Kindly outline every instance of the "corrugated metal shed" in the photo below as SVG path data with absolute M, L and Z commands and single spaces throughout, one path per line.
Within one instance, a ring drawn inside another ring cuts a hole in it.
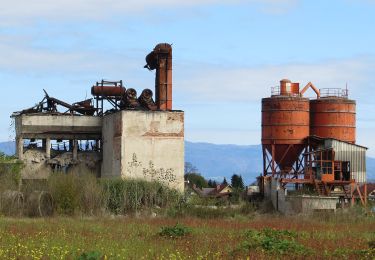
M 324 144 L 325 148 L 333 148 L 335 152 L 335 160 L 346 161 L 350 161 L 350 167 L 352 178 L 356 180 L 356 182 L 362 183 L 366 182 L 366 152 L 367 148 L 365 147 L 346 142 L 335 139 L 325 139 Z

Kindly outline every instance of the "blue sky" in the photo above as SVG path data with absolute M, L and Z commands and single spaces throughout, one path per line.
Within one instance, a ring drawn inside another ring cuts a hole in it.
M 184 2 L 171 0 L 122 0 L 94 0 L 36 1 L 15 0 L 3 3 L 0 12 L 0 72 L 2 99 L 0 106 L 0 141 L 12 139 L 10 113 L 31 106 L 43 98 L 43 87 L 51 95 L 69 102 L 79 101 L 90 95 L 90 86 L 100 79 L 117 80 L 122 79 L 127 87 L 132 87 L 140 91 L 145 88 L 153 88 L 154 73 L 143 69 L 145 55 L 159 42 L 173 43 L 174 108 L 186 111 L 186 139 L 190 141 L 203 141 L 215 143 L 260 144 L 260 98 L 270 96 L 270 87 L 276 85 L 281 78 L 289 78 L 304 85 L 311 80 L 318 88 L 337 87 L 345 88 L 348 83 L 350 97 L 357 101 L 357 142 L 370 148 L 368 154 L 375 157 L 375 104 L 374 100 L 375 78 L 375 0 L 332 0 L 328 1 L 274 0 L 193 0 Z

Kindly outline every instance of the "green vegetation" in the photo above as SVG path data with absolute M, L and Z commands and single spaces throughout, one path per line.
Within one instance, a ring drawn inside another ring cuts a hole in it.
M 185 236 L 190 234 L 191 233 L 191 229 L 185 226 L 178 223 L 176 225 L 172 226 L 166 226 L 162 227 L 160 232 L 159 233 L 160 236 L 164 236 L 172 238 L 175 238 Z
M 140 180 L 107 179 L 109 180 L 102 180 L 101 185 L 103 188 L 105 196 L 107 202 L 106 206 L 109 212 L 116 214 L 123 214 L 141 211 L 146 209 L 174 207 L 179 203 L 183 195 L 174 190 L 167 187 L 157 182 L 149 182 Z
M 239 196 L 236 200 L 221 198 L 202 198 L 192 194 L 181 194 L 158 182 L 148 182 L 140 180 L 98 179 L 90 173 L 55 173 L 45 182 L 20 182 L 18 175 L 21 165 L 13 159 L 4 157 L 6 167 L 1 168 L 1 191 L 22 191 L 25 196 L 34 190 L 44 190 L 49 192 L 54 200 L 55 216 L 50 218 L 8 218 L 0 214 L 0 259 L 184 259 L 188 258 L 203 259 L 279 259 L 302 258 L 322 259 L 326 258 L 363 259 L 375 259 L 375 219 L 360 208 L 355 208 L 334 214 L 323 214 L 307 217 L 300 216 L 288 217 L 264 214 L 261 205 L 256 206 L 244 200 Z
M 314 218 L 286 217 L 267 215 L 258 215 L 251 219 L 214 219 L 206 220 L 198 218 L 186 217 L 179 218 L 177 226 L 175 218 L 158 217 L 154 218 L 144 217 L 103 217 L 97 218 L 67 217 L 16 219 L 0 217 L 0 259 L 185 259 L 189 258 L 196 259 L 297 259 L 305 258 L 312 259 L 375 259 L 375 249 L 371 244 L 375 239 L 375 222 L 373 218 L 364 218 L 359 222 L 348 220 L 341 222 L 322 221 Z
M 204 179 L 203 175 L 202 177 L 199 173 L 187 173 L 189 174 L 185 174 L 185 179 L 187 182 L 188 180 L 190 185 L 196 185 L 196 187 L 201 188 L 205 188 L 209 187 L 208 184 L 208 182 Z
M 21 162 L 14 157 L 12 156 L 8 156 L 1 152 L 0 153 L 0 192 L 1 192 L 8 189 L 17 189 L 20 183 L 21 177 L 20 172 L 23 166 L 22 162 Z
M 92 251 L 87 253 L 83 253 L 76 259 L 79 260 L 99 260 L 103 258 L 103 256 L 100 252 L 96 251 Z
M 285 230 L 280 230 L 268 228 L 265 228 L 259 231 L 255 230 L 249 230 L 244 233 L 245 241 L 241 244 L 240 248 L 247 251 L 252 250 L 258 250 L 260 249 L 267 253 L 281 255 L 289 254 L 296 255 L 307 255 L 311 253 L 309 249 L 304 246 L 296 241 L 297 236 L 297 232 Z
M 233 174 L 231 178 L 231 186 L 236 190 L 243 191 L 245 187 L 244 184 L 243 180 L 241 175 Z
M 148 213 L 152 210 L 157 211 L 164 211 L 169 208 L 178 207 L 180 200 L 183 200 L 183 195 L 175 190 L 171 189 L 164 185 L 157 182 L 149 182 L 141 180 L 105 179 L 98 179 L 90 173 L 85 174 L 53 174 L 48 180 L 48 190 L 54 199 L 54 203 L 57 214 L 62 215 L 81 215 L 96 216 L 109 214 L 120 215 L 129 214 Z

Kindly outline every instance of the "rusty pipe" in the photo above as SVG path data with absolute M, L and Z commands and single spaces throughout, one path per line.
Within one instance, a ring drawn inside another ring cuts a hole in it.
M 303 95 L 308 89 L 309 88 L 310 88 L 315 92 L 318 99 L 320 98 L 320 90 L 316 88 L 312 82 L 310 82 L 300 91 L 300 95 L 303 96 Z
M 126 89 L 125 87 L 109 86 L 93 86 L 91 89 L 91 94 L 95 96 L 99 96 L 116 97 L 121 97 L 126 94 Z
M 156 69 L 155 86 L 155 101 L 158 109 L 163 110 L 172 110 L 172 48 L 170 44 L 166 43 L 161 43 L 156 45 L 153 51 L 149 53 L 146 57 L 146 63 L 145 68 L 148 68 L 150 70 Z

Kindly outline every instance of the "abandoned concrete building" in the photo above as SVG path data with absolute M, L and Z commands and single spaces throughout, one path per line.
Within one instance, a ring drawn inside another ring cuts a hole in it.
M 93 172 L 99 177 L 139 178 L 149 180 L 157 180 L 183 192 L 184 181 L 184 111 L 172 110 L 172 50 L 171 45 L 164 43 L 157 45 L 146 57 L 146 68 L 150 70 L 156 70 L 155 85 L 155 102 L 152 90 L 146 88 L 138 97 L 135 89 L 124 87 L 122 81 L 104 81 L 98 82 L 92 87 L 91 92 L 94 98 L 70 104 L 50 96 L 46 92 L 43 100 L 34 107 L 13 113 L 16 132 L 16 155 L 27 165 L 22 171 L 22 179 L 41 179 L 46 178 L 54 171 L 88 171 Z M 111 105 L 111 109 L 105 110 L 105 104 Z M 62 107 L 64 112 L 58 111 Z

